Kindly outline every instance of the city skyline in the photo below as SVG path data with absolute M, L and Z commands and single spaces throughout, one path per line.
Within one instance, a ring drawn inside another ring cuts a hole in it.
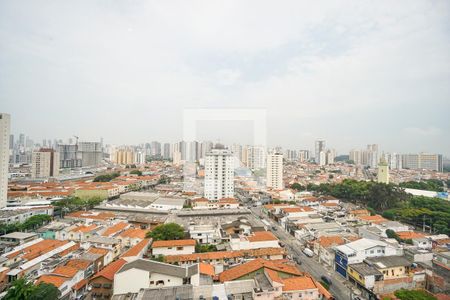
M 149 140 L 173 141 L 181 140 L 183 111 L 190 108 L 257 108 L 267 110 L 267 141 L 270 146 L 280 145 L 289 149 L 312 145 L 316 139 L 324 139 L 340 153 L 372 143 L 380 144 L 388 151 L 405 153 L 422 151 L 450 155 L 450 140 L 446 139 L 450 128 L 446 113 L 449 109 L 450 49 L 449 3 L 444 1 L 414 1 L 407 4 L 386 2 L 350 2 L 344 7 L 338 3 L 314 4 L 291 2 L 275 6 L 252 2 L 247 3 L 235 2 L 203 4 L 142 2 L 106 4 L 88 1 L 69 8 L 67 4 L 42 1 L 25 5 L 15 1 L 5 1 L 0 6 L 0 50 L 0 95 L 2 111 L 11 115 L 11 129 L 13 133 L 27 132 L 38 140 L 50 136 L 69 137 L 75 134 L 87 140 L 97 140 L 101 136 L 110 144 L 135 144 Z M 251 136 L 244 121 L 226 124 L 207 123 L 203 135 L 218 138 L 227 135 L 238 139 Z

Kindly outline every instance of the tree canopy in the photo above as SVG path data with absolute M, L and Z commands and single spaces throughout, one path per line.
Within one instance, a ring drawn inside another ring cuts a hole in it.
M 142 171 L 135 169 L 137 170 L 134 170 L 130 171 L 130 174 L 139 175 L 137 176 L 142 176 Z
M 33 230 L 40 227 L 45 224 L 51 221 L 51 217 L 48 215 L 35 215 L 28 218 L 25 222 L 21 223 L 5 224 L 0 224 L 0 233 L 5 234 L 17 231 L 24 231 Z
M 14 281 L 3 299 L 8 300 L 49 300 L 58 299 L 60 296 L 60 292 L 57 287 L 51 284 L 43 283 L 36 285 L 32 283 L 27 281 L 23 278 Z
M 119 172 L 115 172 L 113 173 L 112 173 L 100 175 L 94 178 L 93 182 L 108 182 L 114 179 L 115 178 L 120 176 L 120 174 Z
M 156 241 L 159 240 L 170 240 L 183 239 L 185 235 L 183 227 L 176 223 L 166 223 L 168 224 L 163 224 L 156 226 L 153 230 L 148 233 L 147 232 L 147 237 L 149 237 Z

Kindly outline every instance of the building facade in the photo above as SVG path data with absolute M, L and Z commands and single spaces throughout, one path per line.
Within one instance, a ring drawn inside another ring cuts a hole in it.
M 283 189 L 283 155 L 279 153 L 272 153 L 267 156 L 267 165 L 266 174 L 267 172 L 266 185 L 267 187 L 272 189 L 279 190 Z
M 0 208 L 6 207 L 7 200 L 8 178 L 9 154 L 10 129 L 10 115 L 5 113 L 0 113 Z
M 219 200 L 223 198 L 230 198 L 234 197 L 234 158 L 232 152 L 224 147 L 225 146 L 219 144 L 206 155 L 205 162 L 205 171 L 204 194 L 205 197 L 210 200 Z

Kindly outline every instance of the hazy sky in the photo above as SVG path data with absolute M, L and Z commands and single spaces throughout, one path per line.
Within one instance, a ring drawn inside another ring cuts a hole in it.
M 3 0 L 0 4 L 0 111 L 12 114 L 12 129 L 14 133 L 24 132 L 38 141 L 43 138 L 67 138 L 75 134 L 84 140 L 97 140 L 103 135 L 105 142 L 119 144 L 147 142 L 152 140 L 173 141 L 182 138 L 182 110 L 189 108 L 257 108 L 267 110 L 267 140 L 269 144 L 297 149 L 312 148 L 315 138 L 323 138 L 340 153 L 372 143 L 378 143 L 383 150 L 402 152 L 431 151 L 450 155 L 450 1 L 227 1 L 37 1 Z M 199 129 L 201 135 L 242 140 L 252 136 L 251 123 L 242 121 Z

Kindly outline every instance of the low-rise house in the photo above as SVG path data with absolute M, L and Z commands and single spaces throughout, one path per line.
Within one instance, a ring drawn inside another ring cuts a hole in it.
M 191 239 L 195 239 L 199 244 L 211 244 L 215 245 L 220 243 L 222 239 L 218 226 L 207 224 L 209 225 L 193 225 L 189 226 L 189 234 Z
M 119 222 L 109 227 L 106 227 L 104 231 L 101 234 L 102 236 L 107 237 L 113 237 L 129 227 L 131 225 L 125 222 Z
M 156 289 L 165 287 L 180 286 L 187 284 L 198 286 L 200 278 L 198 264 L 187 267 L 183 267 L 144 259 L 137 259 L 122 266 L 114 277 L 114 294 L 118 294 L 137 293 L 141 289 L 149 288 Z
M 175 263 L 181 265 L 189 265 L 200 262 L 208 263 L 215 266 L 216 273 L 222 272 L 225 267 L 236 265 L 252 259 L 261 258 L 267 260 L 282 260 L 286 255 L 284 248 L 262 248 L 260 249 L 228 251 L 221 251 L 201 253 L 196 253 L 185 255 L 170 255 L 165 257 L 165 262 L 170 263 Z
M 415 246 L 420 249 L 432 249 L 433 244 L 431 239 L 427 238 L 425 234 L 417 232 L 411 231 L 399 231 L 401 232 L 396 232 L 399 238 L 403 240 L 411 240 L 414 246 Z
M 260 231 L 252 233 L 251 235 L 240 235 L 232 236 L 230 240 L 230 246 L 232 250 L 256 249 L 263 248 L 273 248 L 280 247 L 278 239 L 272 232 L 268 231 Z
M 117 272 L 123 265 L 127 263 L 127 261 L 123 259 L 119 259 L 111 263 L 104 268 L 98 272 L 89 280 L 89 284 L 91 288 L 91 295 L 93 299 L 109 299 L 112 297 L 114 288 L 114 276 Z
M 0 242 L 2 245 L 6 245 L 10 247 L 21 245 L 22 245 L 38 238 L 38 234 L 34 233 L 17 232 L 14 232 L 0 236 Z
M 82 244 L 83 249 L 87 249 L 91 247 L 100 248 L 106 249 L 112 252 L 113 258 L 113 259 L 120 255 L 121 251 L 121 245 L 118 239 L 110 237 L 100 236 L 93 236 L 86 239 Z
M 95 235 L 104 228 L 96 224 L 92 224 L 88 225 L 83 224 L 81 225 L 76 225 L 68 227 L 60 231 L 56 232 L 55 237 L 56 239 L 60 240 L 83 241 Z
M 87 253 L 93 255 L 100 256 L 101 263 L 101 267 L 96 269 L 97 270 L 98 270 L 112 262 L 115 256 L 112 250 L 104 248 L 103 248 L 92 247 L 87 250 Z
M 80 270 L 74 267 L 64 266 L 57 266 L 51 273 L 40 276 L 36 283 L 37 284 L 41 283 L 41 282 L 55 285 L 61 293 L 61 299 L 66 297 L 71 298 L 70 296 L 72 292 L 72 287 L 77 283 L 84 279 L 84 270 Z
M 346 242 L 342 236 L 322 236 L 313 242 L 313 246 L 314 252 L 318 257 L 320 262 L 324 264 L 329 266 L 333 266 L 335 257 L 334 246 L 342 245 Z
M 342 245 L 335 247 L 335 269 L 338 273 L 344 277 L 347 277 L 347 266 L 351 264 L 363 262 L 365 258 L 372 257 L 402 255 L 403 253 L 402 249 L 396 248 L 387 243 L 381 241 L 373 240 L 363 238 L 358 240 Z
M 239 202 L 234 198 L 223 198 L 218 201 L 217 200 L 217 204 L 220 209 L 235 209 L 239 208 Z
M 154 201 L 150 206 L 151 208 L 164 211 L 177 210 L 181 210 L 183 207 L 186 201 L 184 198 L 169 198 L 161 197 Z
M 128 262 L 139 258 L 143 258 L 144 256 L 147 252 L 151 243 L 151 239 L 145 239 L 141 241 L 141 242 L 124 252 L 120 257 Z
M 154 241 L 151 246 L 152 250 L 152 255 L 155 256 L 164 255 L 162 256 L 172 255 L 176 255 L 191 254 L 195 252 L 195 248 L 196 242 L 194 239 L 188 239 L 186 240 L 176 240 L 158 241 Z
M 146 238 L 146 233 L 147 235 L 148 230 L 146 230 L 138 228 L 129 228 L 117 235 L 116 238 L 118 238 L 122 247 L 130 247 L 135 245 L 142 241 L 142 240 Z

